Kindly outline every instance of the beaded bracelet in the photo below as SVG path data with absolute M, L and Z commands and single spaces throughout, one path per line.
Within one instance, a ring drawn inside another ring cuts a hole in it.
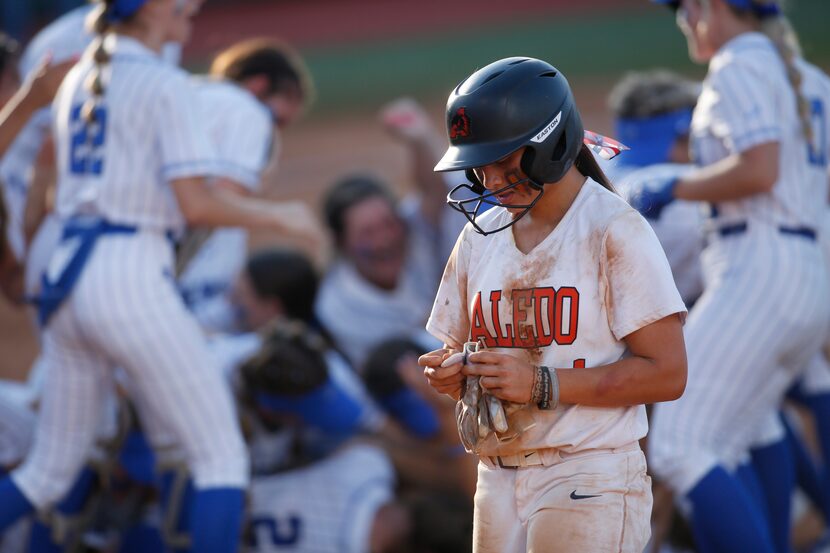
M 535 365 L 534 370 L 534 379 L 531 394 L 531 403 L 539 403 L 541 400 L 543 392 L 543 379 L 541 375 L 541 368 Z

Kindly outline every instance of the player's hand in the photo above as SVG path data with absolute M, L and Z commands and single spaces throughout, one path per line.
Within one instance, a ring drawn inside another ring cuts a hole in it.
M 21 87 L 26 90 L 26 99 L 33 105 L 39 108 L 45 106 L 51 102 L 55 95 L 66 74 L 78 61 L 77 57 L 55 64 L 51 64 L 51 56 L 46 56 L 40 63 L 31 73 Z
M 661 213 L 664 208 L 675 200 L 674 192 L 678 179 L 675 177 L 664 182 L 653 186 L 643 187 L 641 191 L 630 199 L 630 205 L 648 219 L 659 219 Z
M 500 399 L 522 404 L 528 404 L 531 400 L 536 368 L 526 361 L 507 354 L 488 351 L 479 351 L 469 355 L 467 364 L 463 368 L 463 374 L 480 376 L 480 385 L 494 396 Z
M 311 251 L 318 251 L 325 246 L 325 238 L 322 227 L 311 208 L 305 202 L 299 201 L 272 202 L 270 210 L 273 222 L 272 226 L 273 230 L 281 234 L 285 234 L 299 241 Z
M 425 367 L 424 373 L 429 383 L 436 391 L 448 395 L 454 399 L 460 399 L 465 377 L 462 371 L 463 359 L 459 354 L 453 357 L 454 351 L 442 348 L 425 354 L 419 357 L 418 364 Z
M 409 142 L 416 142 L 429 139 L 434 133 L 433 126 L 428 116 L 421 106 L 413 98 L 401 98 L 385 105 L 380 114 L 381 121 L 387 131 L 396 137 Z

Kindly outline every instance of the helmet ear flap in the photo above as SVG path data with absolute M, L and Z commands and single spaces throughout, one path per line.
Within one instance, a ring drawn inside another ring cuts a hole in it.
M 531 182 L 542 184 L 545 182 L 539 180 L 534 162 L 535 162 L 537 153 L 535 148 L 527 145 L 520 161 L 520 166 L 524 174 L 529 178 Z
M 485 193 L 485 189 L 483 185 L 475 173 L 474 169 L 466 169 L 465 173 L 467 180 L 471 183 L 473 192 L 480 195 Z

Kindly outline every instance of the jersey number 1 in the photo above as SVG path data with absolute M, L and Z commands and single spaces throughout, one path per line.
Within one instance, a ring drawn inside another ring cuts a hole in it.
M 105 141 L 107 113 L 105 106 L 98 106 L 94 108 L 94 123 L 88 123 L 81 118 L 82 105 L 77 105 L 72 108 L 70 116 L 70 127 L 72 134 L 69 156 L 70 172 L 76 175 L 100 175 L 103 167 L 103 158 L 100 151 Z

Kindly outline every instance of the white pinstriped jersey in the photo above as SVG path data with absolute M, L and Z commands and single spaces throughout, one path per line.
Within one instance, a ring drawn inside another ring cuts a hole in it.
M 254 192 L 259 191 L 262 172 L 268 163 L 273 143 L 276 138 L 270 113 L 255 97 L 242 87 L 230 82 L 202 77 L 193 77 L 201 112 L 200 118 L 206 125 L 209 139 L 216 149 L 217 161 L 215 175 L 227 178 Z M 212 330 L 228 330 L 233 322 L 233 314 L 225 294 L 244 265 L 247 257 L 247 231 L 237 228 L 216 229 L 190 262 L 179 279 L 179 285 L 190 309 L 203 326 Z
M 433 335 L 458 350 L 464 342 L 483 340 L 487 348 L 522 358 L 533 364 L 573 370 L 616 362 L 627 353 L 623 337 L 669 315 L 686 311 L 672 279 L 670 269 L 658 240 L 644 218 L 620 198 L 589 178 L 560 222 L 545 239 L 525 255 L 515 245 L 512 228 L 486 237 L 476 233 L 468 223 L 448 261 L 427 327 Z M 640 439 L 648 432 L 644 406 L 605 408 L 561 404 L 555 409 L 547 412 L 530 405 L 509 417 L 528 416 L 536 424 L 512 442 L 499 442 L 493 434 L 486 439 L 479 454 L 485 455 L 513 454 L 539 448 L 559 448 L 567 452 L 622 447 Z M 512 215 L 499 206 L 479 217 L 484 228 L 495 228 L 507 223 Z
M 274 133 L 272 119 L 269 110 L 249 92 L 240 86 L 231 82 L 203 77 L 191 77 L 199 101 L 200 117 L 206 127 L 209 139 L 215 147 L 217 159 L 216 176 L 225 177 L 238 183 L 255 192 L 259 190 L 261 174 L 269 160 Z
M 105 96 L 98 113 L 100 122 L 90 126 L 81 117 L 81 108 L 90 95 L 82 84 L 94 66 L 89 50 L 67 76 L 53 103 L 59 181 L 56 209 L 61 217 L 77 214 L 95 214 L 114 222 L 161 230 L 180 230 L 185 224 L 169 181 L 189 176 L 211 174 L 215 166 L 215 152 L 206 135 L 192 83 L 185 72 L 164 62 L 159 55 L 131 38 L 113 35 L 107 38 L 113 56 L 105 71 Z
M 779 178 L 771 192 L 717 204 L 717 219 L 727 222 L 752 220 L 774 225 L 818 227 L 827 197 L 828 137 L 830 130 L 830 78 L 802 59 L 797 62 L 803 78 L 801 90 L 810 104 L 814 134 L 812 144 L 806 141 L 797 112 L 795 94 L 787 78 L 785 67 L 772 42 L 762 34 L 753 32 L 740 35 L 725 44 L 712 59 L 693 118 L 691 129 L 693 158 L 697 164 L 705 166 L 763 143 L 778 142 L 780 146 Z
M 249 553 L 366 553 L 370 551 L 369 536 L 377 510 L 393 499 L 394 471 L 390 461 L 381 449 L 367 445 L 354 445 L 308 467 L 270 476 L 256 477 L 251 482 L 250 499 L 250 512 L 251 536 L 245 550 Z
M 37 112 L 18 135 L 0 161 L 0 179 L 3 183 L 3 192 L 9 214 L 7 235 L 12 248 L 18 258 L 22 258 L 25 250 L 22 225 L 25 202 L 36 158 L 51 128 L 51 116 L 49 108 Z M 84 28 L 84 21 L 94 6 L 84 5 L 65 14 L 45 27 L 29 42 L 20 59 L 18 70 L 21 79 L 25 79 L 49 53 L 54 64 L 81 55 L 93 38 Z M 171 42 L 163 48 L 163 57 L 169 64 L 179 64 L 181 46 Z
M 658 219 L 647 219 L 662 245 L 672 271 L 676 285 L 685 303 L 689 306 L 703 292 L 703 277 L 700 256 L 704 246 L 703 224 L 704 218 L 704 204 L 678 200 L 666 206 Z M 622 197 L 628 201 L 641 191 L 662 185 L 668 178 L 679 177 L 693 169 L 692 165 L 665 163 L 638 168 L 634 168 L 624 173 L 620 179 L 615 181 L 615 187 Z

